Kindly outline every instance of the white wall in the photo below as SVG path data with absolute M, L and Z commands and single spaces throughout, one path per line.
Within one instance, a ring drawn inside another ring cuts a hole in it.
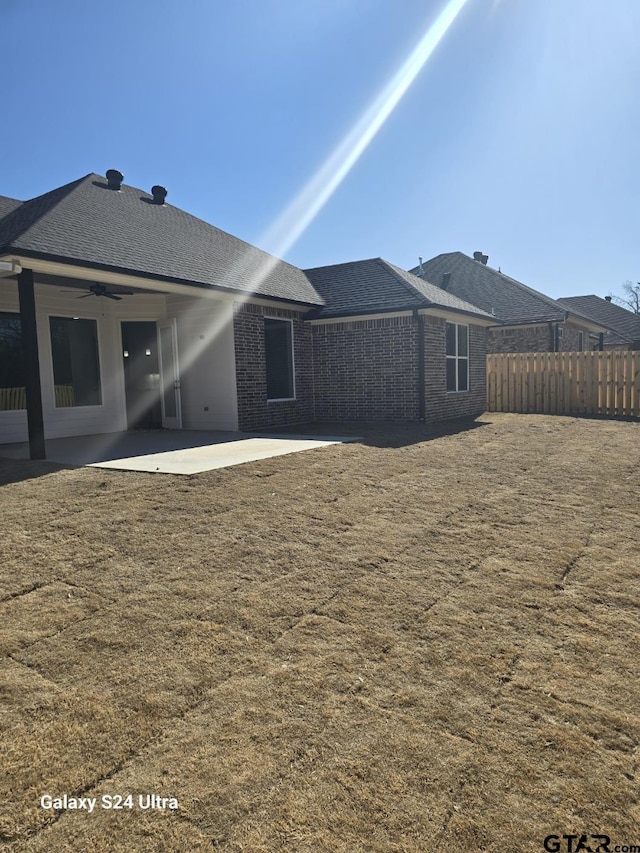
M 167 317 L 177 317 L 178 356 L 181 378 L 181 392 L 183 423 L 184 429 L 211 430 L 236 430 L 238 426 L 232 301 L 220 302 L 205 298 L 196 298 L 168 295 L 167 300 Z
M 232 302 L 159 294 L 137 294 L 115 301 L 100 297 L 76 298 L 75 292 L 63 293 L 68 287 L 36 284 L 35 293 L 45 438 L 54 438 L 125 430 L 127 427 L 120 323 L 127 320 L 157 321 L 176 316 L 183 420 L 183 428 L 203 430 L 215 429 L 236 430 L 238 424 L 232 306 Z M 102 406 L 55 408 L 49 322 L 49 316 L 73 316 L 96 319 L 100 360 Z M 26 411 L 0 412 L 0 444 L 28 441 Z M 19 312 L 17 283 L 0 278 L 0 311 Z
M 36 284 L 35 294 L 45 439 L 126 430 L 126 414 L 121 349 L 120 320 L 155 320 L 163 318 L 165 313 L 165 295 L 137 294 L 116 302 L 102 297 L 76 298 L 75 293 L 62 293 L 70 288 Z M 63 316 L 95 319 L 97 324 L 102 396 L 102 404 L 98 406 L 55 408 L 49 322 L 49 316 Z M 26 412 L 22 411 L 0 412 L 0 444 L 28 440 Z M 0 279 L 0 311 L 19 312 L 17 285 L 13 282 Z

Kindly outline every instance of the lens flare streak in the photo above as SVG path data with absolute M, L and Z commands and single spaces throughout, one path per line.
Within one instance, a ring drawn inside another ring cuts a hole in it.
M 259 243 L 274 255 L 283 257 L 308 227 L 342 183 L 389 117 L 466 4 L 467 0 L 450 0 L 407 59 L 357 122 L 299 194 L 267 232 Z
M 221 285 L 239 286 L 245 291 L 234 300 L 239 306 L 256 293 L 278 264 L 313 221 L 348 175 L 387 120 L 466 4 L 468 0 L 449 0 L 406 60 L 335 149 L 272 226 L 257 242 L 270 253 L 258 267 L 247 256 L 239 259 L 233 269 L 229 270 Z M 200 358 L 206 355 L 229 321 L 231 312 L 221 311 L 209 323 L 206 333 L 180 354 L 180 370 L 183 375 Z M 198 299 L 183 318 L 186 322 L 202 315 L 202 309 Z

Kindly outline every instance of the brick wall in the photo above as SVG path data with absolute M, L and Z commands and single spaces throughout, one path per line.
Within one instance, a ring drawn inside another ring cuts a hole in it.
M 438 317 L 424 316 L 425 395 L 425 421 L 431 422 L 461 417 L 472 417 L 480 414 L 486 410 L 486 364 L 487 342 L 486 331 L 484 327 L 469 324 L 469 392 L 446 392 L 445 330 L 446 320 Z
M 313 346 L 315 405 L 315 419 L 319 421 L 398 421 L 417 420 L 419 416 L 418 373 L 418 327 L 416 318 L 404 317 L 339 322 L 313 326 Z M 486 333 L 483 327 L 469 325 L 469 392 L 451 393 L 446 392 L 445 319 L 424 315 L 425 420 L 433 421 L 478 415 L 486 410 Z
M 531 352 L 545 352 L 554 351 L 553 336 L 555 332 L 556 323 L 552 323 L 552 332 L 548 322 L 517 328 L 503 327 L 489 330 L 488 352 L 503 352 L 508 353 Z M 579 331 L 584 333 L 584 349 L 589 350 L 589 330 L 572 322 L 556 324 L 563 330 L 563 334 L 559 341 L 559 351 L 577 351 L 579 347 Z
M 541 323 L 521 328 L 512 328 L 506 327 L 489 329 L 488 338 L 488 352 L 494 353 L 543 352 L 552 351 L 551 334 L 548 323 Z
M 563 336 L 559 341 L 559 351 L 579 351 L 579 333 L 582 332 L 584 341 L 583 348 L 586 352 L 591 348 L 590 344 L 589 331 L 585 328 L 570 322 L 560 324 L 563 329 Z
M 417 421 L 419 416 L 418 371 L 418 322 L 411 316 L 339 321 L 313 326 L 302 321 L 302 315 L 295 312 L 246 304 L 234 307 L 234 326 L 239 428 L 246 431 L 270 427 L 283 427 L 311 422 L 370 421 Z M 451 393 L 446 392 L 445 319 L 424 315 L 425 418 L 430 421 L 478 415 L 486 409 L 486 333 L 483 327 L 469 325 L 469 392 Z M 296 401 L 267 402 L 264 339 L 264 316 L 270 316 L 293 320 Z
M 604 343 L 604 347 L 603 347 L 605 351 L 636 351 L 640 350 L 640 343 L 636 342 L 629 342 L 631 343 L 615 344 L 610 344 Z
M 401 421 L 418 420 L 417 366 L 417 326 L 413 316 L 343 321 L 312 326 L 315 403 L 315 421 Z
M 313 420 L 313 400 L 311 354 L 311 328 L 303 322 L 301 313 L 282 309 L 249 304 L 236 303 L 234 307 L 234 333 L 239 429 L 244 431 L 308 423 Z M 267 402 L 264 325 L 264 316 L 293 320 L 293 335 L 296 400 Z

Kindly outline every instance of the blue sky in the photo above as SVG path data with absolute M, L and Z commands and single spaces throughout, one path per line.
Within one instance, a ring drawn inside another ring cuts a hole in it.
M 270 228 L 397 71 L 445 5 L 444 0 L 66 0 L 0 0 L 6 90 L 0 149 L 0 194 L 27 199 L 91 172 L 121 169 L 127 183 L 147 190 L 157 182 L 167 187 L 169 202 L 268 250 Z M 328 202 L 285 256 L 301 268 L 379 256 L 407 269 L 440 252 L 484 250 L 492 266 L 552 296 L 620 292 L 623 281 L 640 279 L 638 140 L 640 136 L 640 54 L 637 49 L 640 13 L 638 0 L 469 0 L 393 112 Z

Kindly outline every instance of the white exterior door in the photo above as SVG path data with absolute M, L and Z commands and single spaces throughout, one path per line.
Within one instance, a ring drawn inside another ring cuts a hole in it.
M 160 358 L 162 421 L 163 428 L 176 429 L 182 428 L 180 388 L 180 378 L 177 353 L 177 344 L 176 321 L 172 319 L 158 323 L 158 347 Z

